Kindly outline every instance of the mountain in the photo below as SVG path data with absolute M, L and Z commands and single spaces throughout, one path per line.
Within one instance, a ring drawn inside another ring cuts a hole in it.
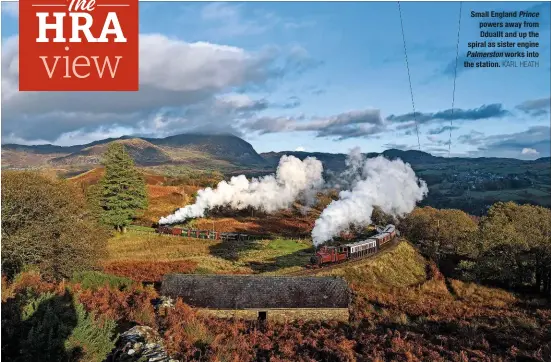
M 190 134 L 182 134 L 159 139 L 151 138 L 143 138 L 147 141 L 162 148 L 168 148 L 174 150 L 193 151 L 202 152 L 215 157 L 234 163 L 242 165 L 265 165 L 265 161 L 254 149 L 252 145 L 240 138 L 232 135 L 212 135 Z
M 284 151 L 280 152 L 269 152 L 260 154 L 266 161 L 270 165 L 275 168 L 278 164 L 280 159 L 283 155 L 291 155 L 303 160 L 308 157 L 314 157 L 322 162 L 324 169 L 330 169 L 334 171 L 340 171 L 344 170 L 345 166 L 346 155 L 337 153 L 308 152 L 298 151 Z
M 78 174 L 95 167 L 101 162 L 101 156 L 110 142 L 119 142 L 124 144 L 137 165 L 144 167 L 157 167 L 156 174 L 175 175 L 188 169 L 217 170 L 228 176 L 244 174 L 250 177 L 274 173 L 282 155 L 292 155 L 302 160 L 308 157 L 315 157 L 322 162 L 327 177 L 338 177 L 345 168 L 346 155 L 318 152 L 304 152 L 294 151 L 257 153 L 249 143 L 236 136 L 226 135 L 183 134 L 162 138 L 147 138 L 125 137 L 101 140 L 87 144 L 66 147 L 50 145 L 29 146 L 8 144 L 2 146 L 2 168 L 54 168 L 66 177 Z M 385 156 L 390 159 L 400 159 L 410 164 L 417 176 L 429 184 L 429 193 L 421 204 L 442 208 L 457 208 L 478 215 L 484 214 L 488 206 L 497 201 L 513 201 L 551 207 L 551 189 L 550 158 L 546 157 L 531 161 L 506 158 L 458 158 L 438 157 L 422 151 L 389 149 L 381 153 L 366 153 L 367 157 Z
M 141 165 L 152 165 L 170 162 L 171 158 L 166 152 L 159 147 L 139 138 L 123 139 L 112 142 L 124 144 L 127 151 L 136 162 Z M 49 161 L 52 166 L 70 165 L 82 165 L 87 164 L 96 165 L 100 163 L 102 156 L 110 143 L 103 143 L 90 146 L 68 155 L 54 158 Z
M 307 157 L 314 157 L 322 161 L 324 168 L 334 171 L 341 171 L 345 169 L 346 154 L 339 154 L 316 152 L 288 151 L 281 152 L 275 152 L 261 153 L 261 155 L 272 167 L 276 167 L 282 155 L 292 155 L 302 160 Z M 412 150 L 404 151 L 396 149 L 390 149 L 380 153 L 372 152 L 364 155 L 370 158 L 382 155 L 390 159 L 401 159 L 405 162 L 412 164 L 428 164 L 441 162 L 443 158 L 434 156 L 425 152 Z
M 250 144 L 236 136 L 224 135 L 183 134 L 162 138 L 141 138 L 123 137 L 106 139 L 83 145 L 68 146 L 42 145 L 31 146 L 12 144 L 2 145 L 2 168 L 56 167 L 89 167 L 100 163 L 102 154 L 109 143 L 114 142 L 124 143 L 136 163 L 141 166 L 185 164 L 215 168 L 220 167 L 239 168 L 258 167 L 262 168 L 267 166 L 266 162 L 254 149 Z

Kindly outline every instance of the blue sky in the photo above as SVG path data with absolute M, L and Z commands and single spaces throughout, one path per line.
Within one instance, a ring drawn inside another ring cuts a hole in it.
M 182 132 L 231 132 L 250 142 L 258 152 L 302 149 L 321 152 L 346 152 L 357 145 L 366 152 L 379 152 L 389 148 L 418 149 L 416 127 L 419 131 L 420 149 L 437 155 L 447 155 L 456 47 L 459 13 L 459 2 L 405 2 L 401 6 L 417 121 L 412 116 L 412 104 L 397 2 L 311 3 L 198 3 L 140 3 L 141 91 L 136 93 L 113 94 L 57 93 L 21 93 L 17 91 L 17 3 L 2 3 L 2 142 L 76 144 L 129 134 L 161 137 Z M 550 155 L 550 112 L 549 3 L 525 2 L 464 2 L 463 7 L 451 148 L 452 156 L 490 156 L 532 159 Z M 478 19 L 469 17 L 471 11 L 529 10 L 540 11 L 539 68 L 464 69 L 462 63 L 469 41 L 479 40 Z

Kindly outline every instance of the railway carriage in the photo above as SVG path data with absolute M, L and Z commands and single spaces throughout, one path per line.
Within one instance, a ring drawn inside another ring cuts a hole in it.
M 378 240 L 374 238 L 369 238 L 369 239 L 350 244 L 347 245 L 349 252 L 349 258 L 353 258 L 362 257 L 371 254 L 376 253 L 378 249 Z
M 381 246 L 391 241 L 398 235 L 394 225 L 389 224 L 383 229 L 379 229 L 377 234 L 365 240 L 333 247 L 322 246 L 311 259 L 311 264 L 320 267 L 324 265 L 342 262 L 348 260 L 364 257 L 378 252 Z
M 212 230 L 203 230 L 191 229 L 175 228 L 167 226 L 158 226 L 155 230 L 156 233 L 168 235 L 177 236 L 196 238 L 201 238 L 205 239 L 230 241 L 249 240 L 253 240 L 264 236 L 258 235 L 253 235 L 237 233 L 225 232 L 220 232 Z
M 361 258 L 378 252 L 383 245 L 389 242 L 399 235 L 394 225 L 388 225 L 384 228 L 377 228 L 377 234 L 364 240 L 338 246 L 323 246 L 311 257 L 310 261 L 311 265 L 320 267 L 325 265 L 338 263 L 353 259 Z M 160 234 L 185 237 L 200 238 L 215 240 L 230 241 L 238 241 L 258 238 L 262 236 L 237 233 L 223 232 L 219 232 L 212 230 L 203 230 L 176 228 L 165 226 L 158 226 L 155 231 Z

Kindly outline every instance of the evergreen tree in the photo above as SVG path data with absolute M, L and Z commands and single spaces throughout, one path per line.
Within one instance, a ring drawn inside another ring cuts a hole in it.
M 123 144 L 118 143 L 111 143 L 104 155 L 103 165 L 105 166 L 105 174 L 101 180 L 99 194 L 102 211 L 101 219 L 103 223 L 110 225 L 122 232 L 126 232 L 126 226 L 137 216 L 139 212 L 147 207 L 148 203 L 146 186 L 143 178 L 135 167 L 132 159 L 126 151 Z

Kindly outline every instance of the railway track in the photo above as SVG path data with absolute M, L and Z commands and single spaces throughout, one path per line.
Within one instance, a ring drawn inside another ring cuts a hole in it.
M 335 269 L 362 263 L 366 260 L 383 254 L 391 250 L 400 243 L 404 239 L 396 238 L 395 239 L 385 244 L 375 253 L 363 257 L 332 264 L 323 267 L 308 269 L 281 274 L 279 275 L 292 276 L 299 276 L 314 275 L 322 272 L 326 272 Z M 130 231 L 137 233 L 152 234 L 170 237 L 193 238 L 193 237 L 185 235 L 178 235 L 159 233 L 153 230 L 133 229 L 131 227 Z M 247 240 L 263 239 L 267 236 L 259 235 L 252 235 L 242 234 L 242 236 L 246 236 Z M 227 241 L 241 241 L 244 239 L 237 239 L 235 240 L 224 240 Z M 201 238 L 204 239 L 212 239 L 210 238 Z
M 321 272 L 324 272 L 343 267 L 352 265 L 359 264 L 364 261 L 381 255 L 391 250 L 400 243 L 403 239 L 396 239 L 382 246 L 378 252 L 363 257 L 345 261 L 343 262 L 328 265 L 328 266 L 318 268 L 308 269 L 281 274 L 287 276 L 299 276 L 314 275 Z

